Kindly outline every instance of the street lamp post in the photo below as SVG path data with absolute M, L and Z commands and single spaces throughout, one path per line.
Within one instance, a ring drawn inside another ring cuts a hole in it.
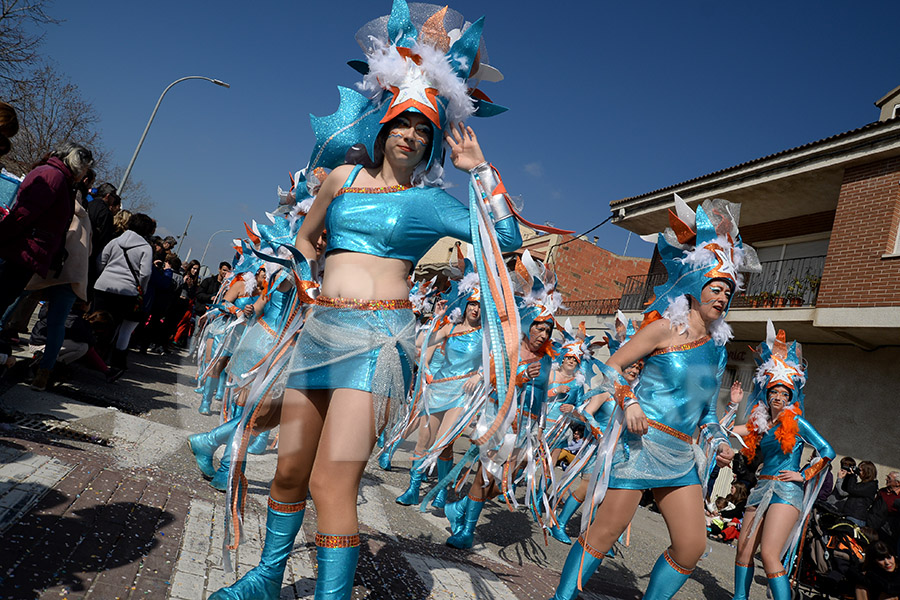
M 119 195 L 121 196 L 124 188 L 136 159 L 159 107 L 166 93 L 176 84 L 189 79 L 200 79 L 208 81 L 222 87 L 230 88 L 230 84 L 217 79 L 200 76 L 188 76 L 176 80 L 169 84 L 162 93 L 152 112 L 149 120 L 138 143 L 133 155 L 124 173 L 117 190 Z
M 206 255 L 211 242 L 214 236 L 220 233 L 228 232 L 232 232 L 232 230 L 226 229 L 224 230 L 219 230 L 213 233 L 209 238 L 207 244 L 201 257 L 200 262 L 201 266 L 203 265 L 204 261 Z

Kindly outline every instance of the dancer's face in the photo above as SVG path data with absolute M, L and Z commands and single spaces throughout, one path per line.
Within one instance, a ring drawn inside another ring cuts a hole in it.
M 767 398 L 770 410 L 771 419 L 777 418 L 778 416 L 789 403 L 791 398 L 791 393 L 789 389 L 782 385 L 778 385 L 769 389 L 767 393 Z
M 638 377 L 643 367 L 643 362 L 639 361 L 632 364 L 625 368 L 623 372 L 624 377 L 628 383 L 633 383 Z
M 578 365 L 578 359 L 574 356 L 567 356 L 563 359 L 562 364 L 563 368 L 566 372 L 570 373 L 574 372 Z
M 535 322 L 529 329 L 528 345 L 531 352 L 536 352 L 541 349 L 550 337 L 552 327 L 549 323 L 543 322 Z
M 732 293 L 732 289 L 725 281 L 719 280 L 714 280 L 702 289 L 699 309 L 701 316 L 705 322 L 710 323 L 722 316 L 726 311 Z
M 432 127 L 430 121 L 419 113 L 405 112 L 394 119 L 388 124 L 388 135 L 385 141 L 385 159 L 395 166 L 415 166 L 423 159 L 432 139 Z
M 466 307 L 466 311 L 465 315 L 467 323 L 471 326 L 477 326 L 480 321 L 480 304 L 477 302 L 468 302 Z

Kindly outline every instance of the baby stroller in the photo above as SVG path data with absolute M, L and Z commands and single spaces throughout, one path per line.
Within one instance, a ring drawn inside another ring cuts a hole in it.
M 809 599 L 835 598 L 852 600 L 855 596 L 855 583 L 859 576 L 864 558 L 864 548 L 870 543 L 858 526 L 837 513 L 827 504 L 817 503 L 812 510 L 793 573 L 793 578 L 796 584 L 796 598 Z

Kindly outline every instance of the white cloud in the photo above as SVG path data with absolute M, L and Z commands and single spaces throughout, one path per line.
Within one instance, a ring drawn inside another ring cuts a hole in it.
M 532 162 L 524 165 L 525 172 L 535 177 L 539 177 L 543 175 L 543 168 L 541 162 Z

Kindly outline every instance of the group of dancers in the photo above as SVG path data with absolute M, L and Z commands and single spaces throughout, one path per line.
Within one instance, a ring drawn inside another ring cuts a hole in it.
M 525 509 L 551 537 L 571 545 L 554 598 L 573 600 L 629 525 L 644 490 L 652 489 L 672 542 L 653 567 L 645 598 L 671 598 L 684 583 L 707 547 L 703 497 L 714 462 L 724 467 L 733 459 L 732 439 L 750 456 L 762 455 L 761 483 L 751 495 L 735 561 L 735 598 L 747 598 L 758 547 L 774 598 L 790 598 L 786 567 L 796 549 L 801 524 L 834 451 L 802 417 L 805 368 L 799 346 L 772 328 L 762 345 L 746 425 L 734 425 L 734 409 L 719 419 L 717 405 L 731 332 L 724 319 L 744 273 L 760 268 L 754 252 L 739 239 L 739 206 L 723 200 L 708 200 L 694 211 L 678 198 L 670 226 L 655 239 L 669 279 L 658 287 L 639 327 L 623 321 L 607 340 L 611 357 L 604 363 L 592 355 L 598 345 L 582 329 L 556 320 L 563 303 L 552 270 L 526 253 L 509 258 L 521 245 L 520 217 L 466 119 L 503 113 L 477 86 L 503 78 L 489 63 L 482 36 L 483 18 L 471 23 L 450 8 L 395 0 L 390 15 L 371 21 L 356 34 L 368 60 L 349 63 L 363 76 L 359 91 L 341 87 L 338 112 L 312 121 L 317 140 L 309 161 L 265 222 L 248 225 L 234 270 L 195 337 L 201 414 L 220 410 L 222 425 L 188 439 L 199 469 L 226 498 L 225 567 L 240 540 L 248 455 L 277 446 L 278 460 L 268 499 L 266 537 L 259 565 L 211 599 L 278 599 L 287 562 L 310 496 L 316 508 L 316 600 L 350 598 L 360 545 L 357 501 L 361 477 L 377 442 L 381 442 L 380 467 L 390 469 L 394 450 L 407 436 L 417 435 L 408 488 L 397 499 L 398 504 L 443 509 L 450 526 L 449 546 L 470 549 L 484 504 L 493 499 L 512 510 Z M 450 284 L 410 281 L 415 265 L 438 240 L 450 235 L 471 248 L 453 259 Z M 443 166 L 445 152 L 454 166 L 470 175 L 467 206 L 444 191 Z M 585 430 L 585 441 L 563 475 L 553 467 L 574 423 Z M 580 537 L 573 543 L 564 529 L 581 505 Z M 819 455 L 801 471 L 800 456 L 804 441 Z M 432 470 L 437 484 L 422 497 L 422 481 Z M 454 443 L 468 445 L 462 459 L 454 464 Z M 468 492 L 449 503 L 449 490 L 462 490 L 470 477 Z M 735 384 L 730 397 L 736 406 L 744 392 Z M 217 467 L 213 456 L 220 445 L 226 447 Z

